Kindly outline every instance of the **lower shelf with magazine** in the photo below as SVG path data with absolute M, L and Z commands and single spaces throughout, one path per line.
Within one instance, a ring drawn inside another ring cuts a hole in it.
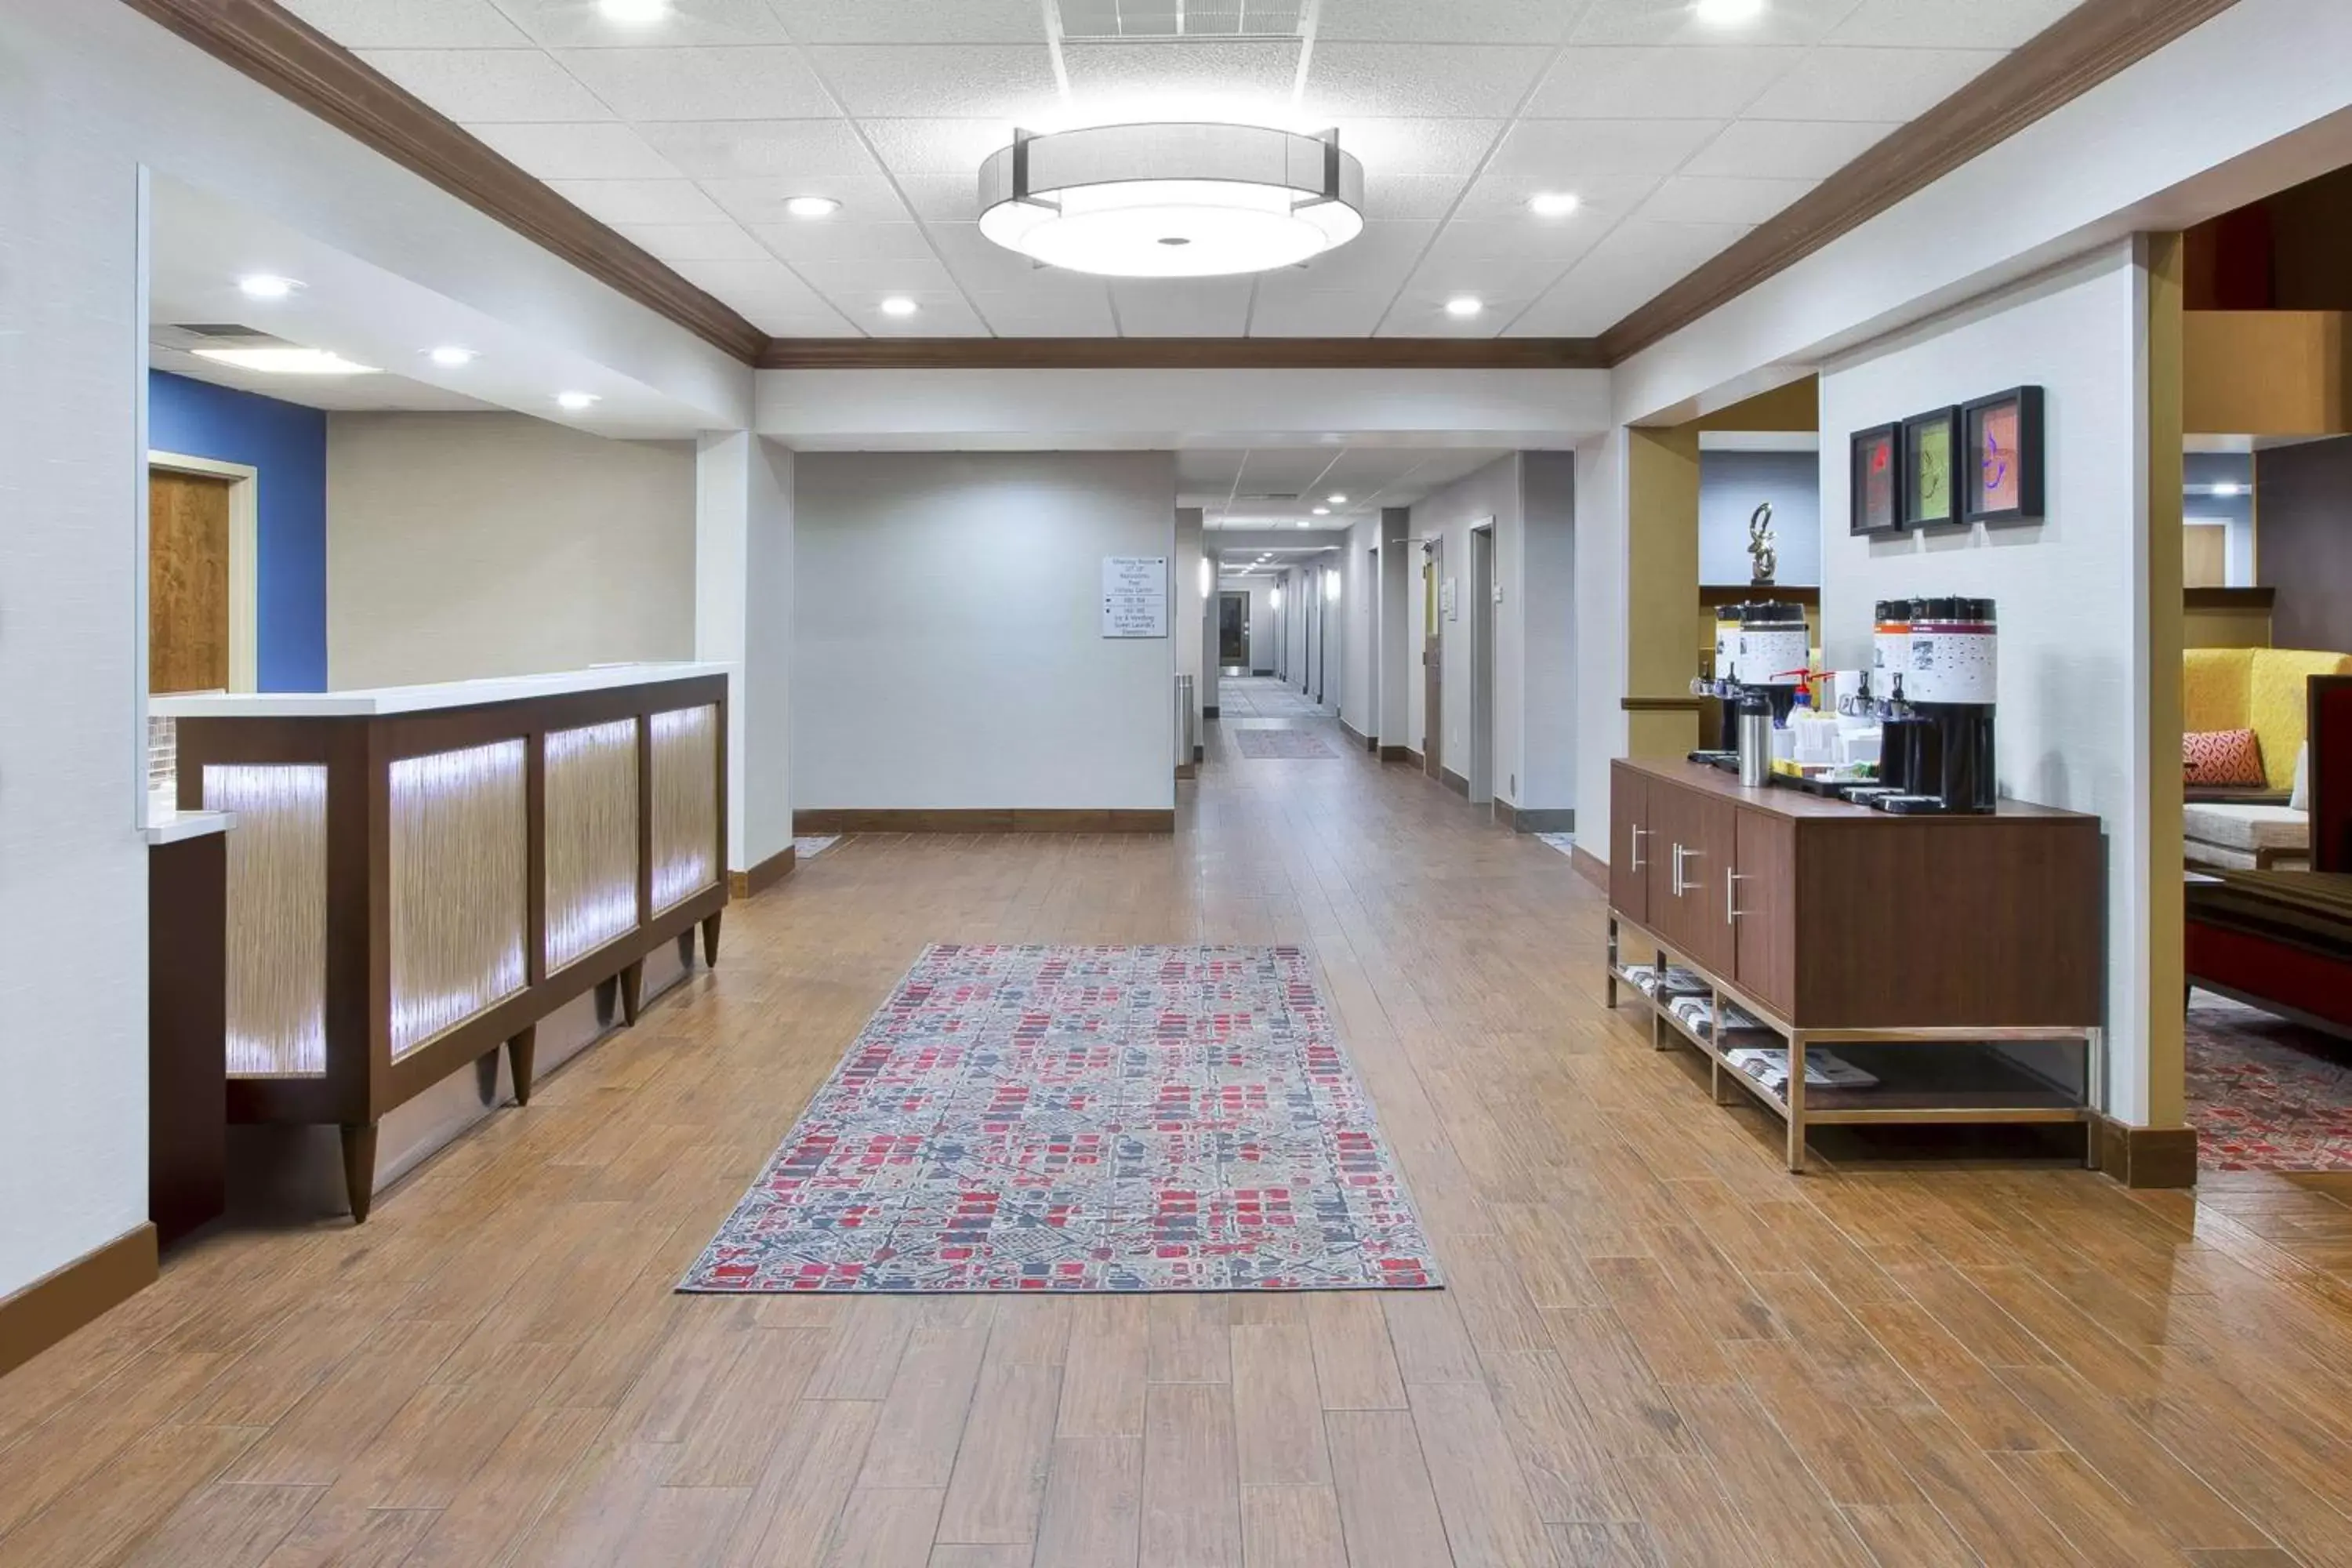
M 2084 1085 L 2098 1081 L 2100 1031 L 2077 1027 L 2041 1029 L 1953 1027 L 1798 1028 L 1622 917 L 1612 914 L 1609 930 L 1608 1001 L 1613 1007 L 1629 989 L 1649 1015 L 1654 1048 L 1685 1044 L 1708 1058 L 1713 1096 L 1723 1104 L 1728 1081 L 1790 1123 L 1790 1167 L 1801 1169 L 1806 1126 L 1884 1123 L 2072 1123 L 2090 1120 L 2084 1091 L 2018 1058 L 2021 1048 L 2034 1044 L 2079 1044 Z M 1806 1063 L 1805 1082 L 1792 1092 L 1790 1079 L 1801 1058 Z

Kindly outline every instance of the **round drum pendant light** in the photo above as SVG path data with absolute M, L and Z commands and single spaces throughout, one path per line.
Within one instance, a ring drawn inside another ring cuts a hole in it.
M 1251 273 L 1296 265 L 1354 238 L 1362 229 L 1362 166 L 1339 146 L 1336 130 L 1318 137 L 1260 127 L 1209 123 L 1150 123 L 1109 126 L 1039 135 L 1016 131 L 1013 142 L 988 158 L 980 174 L 981 229 L 992 240 L 1045 264 L 1092 274 L 1119 277 L 1201 277 Z

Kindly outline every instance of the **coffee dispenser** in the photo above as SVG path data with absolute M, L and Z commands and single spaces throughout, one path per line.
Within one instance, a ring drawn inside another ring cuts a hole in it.
M 1888 791 L 1869 801 L 1878 809 L 1899 813 L 1990 813 L 1996 804 L 1995 710 L 1997 689 L 1997 630 L 1993 600 L 1959 597 L 1937 597 L 1881 605 L 1882 652 L 1892 657 L 1897 647 L 1887 628 L 1900 625 L 1900 668 L 1894 671 L 1885 700 L 1881 784 Z M 1898 611 L 1905 618 L 1890 620 L 1889 610 Z
M 1759 602 L 1727 606 L 1718 611 L 1717 624 L 1716 694 L 1736 700 L 1742 692 L 1759 693 L 1769 703 L 1775 726 L 1784 725 L 1808 677 L 1811 658 L 1810 633 L 1803 606 L 1794 603 Z

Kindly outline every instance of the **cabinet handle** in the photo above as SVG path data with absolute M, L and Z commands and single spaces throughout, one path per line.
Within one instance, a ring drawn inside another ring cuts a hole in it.
M 1631 872 L 1639 874 L 1645 867 L 1641 852 L 1642 841 L 1647 835 L 1646 830 L 1637 825 L 1629 825 L 1631 844 Z
M 1685 858 L 1699 858 L 1698 853 L 1677 843 L 1671 846 L 1672 860 L 1670 874 L 1671 893 L 1678 899 L 1697 885 L 1687 878 L 1683 868 Z
M 1743 912 L 1736 907 L 1736 886 L 1738 882 L 1747 879 L 1741 874 L 1727 870 L 1726 876 L 1726 892 L 1725 910 L 1727 924 L 1733 924 Z

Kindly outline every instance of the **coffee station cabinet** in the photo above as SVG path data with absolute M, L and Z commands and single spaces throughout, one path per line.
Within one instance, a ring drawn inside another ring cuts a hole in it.
M 2009 802 L 1983 815 L 1892 816 L 1790 789 L 1742 787 L 1734 774 L 1680 760 L 1629 759 L 1612 766 L 1610 997 L 1613 1005 L 1634 956 L 1696 974 L 1712 996 L 1712 1019 L 1736 1015 L 1756 1026 L 1742 1040 L 1786 1052 L 1784 1085 L 1769 1089 L 1727 1059 L 1731 1033 L 1719 1044 L 1650 994 L 1654 1039 L 1695 1045 L 1714 1059 L 1717 1084 L 1732 1078 L 1789 1121 L 1789 1166 L 1801 1169 L 1807 1124 L 1876 1121 L 2065 1121 L 2084 1120 L 2100 1066 L 2103 871 L 2099 821 L 2094 816 Z M 1869 1060 L 1873 1089 L 1807 1092 L 1797 1063 L 1819 1045 Z M 2026 1042 L 2078 1044 L 2081 1074 L 2038 1071 Z

